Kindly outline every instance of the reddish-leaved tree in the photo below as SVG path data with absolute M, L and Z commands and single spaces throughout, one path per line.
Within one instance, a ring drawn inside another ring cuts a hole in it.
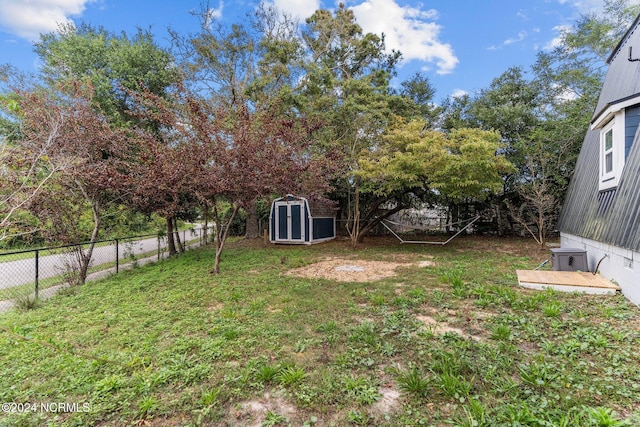
M 41 177 L 37 182 L 41 183 L 37 192 L 31 191 L 26 207 L 40 220 L 52 240 L 74 245 L 87 237 L 80 228 L 81 217 L 87 209 L 91 212 L 92 222 L 89 239 L 90 243 L 87 249 L 78 248 L 76 252 L 78 275 L 75 279 L 80 283 L 84 283 L 91 260 L 95 243 L 99 235 L 103 211 L 106 205 L 120 200 L 127 181 L 126 170 L 122 162 L 123 154 L 129 150 L 130 139 L 124 130 L 111 128 L 106 117 L 100 114 L 92 102 L 93 90 L 90 85 L 75 82 L 61 85 L 54 91 L 42 90 L 15 90 L 20 110 L 20 136 L 16 142 L 16 149 L 20 156 L 12 159 L 39 157 L 39 162 L 30 161 L 28 165 L 38 164 L 38 170 L 33 173 Z M 19 169 L 23 166 L 14 162 L 11 166 Z
M 212 273 L 219 273 L 221 257 L 232 223 L 239 209 L 246 208 L 253 200 L 275 194 L 303 193 L 313 197 L 327 192 L 332 160 L 326 156 L 315 156 L 312 151 L 312 135 L 317 126 L 300 117 L 287 117 L 275 104 L 255 111 L 245 106 L 225 107 L 199 97 L 183 87 L 178 87 L 172 103 L 149 93 L 143 94 L 137 99 L 143 107 L 141 113 L 163 125 L 165 135 L 171 135 L 172 144 L 162 146 L 180 158 L 174 158 L 171 166 L 167 165 L 161 169 L 181 182 L 170 192 L 165 193 L 165 197 L 175 201 L 178 194 L 196 198 L 202 207 L 211 207 L 215 229 L 216 254 Z M 219 208 L 221 200 L 231 205 L 230 214 L 223 216 Z

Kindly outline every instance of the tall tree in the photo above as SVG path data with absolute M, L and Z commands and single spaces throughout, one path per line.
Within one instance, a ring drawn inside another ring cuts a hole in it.
M 355 20 L 354 13 L 342 4 L 333 12 L 318 9 L 308 20 L 303 35 L 306 62 L 304 63 L 305 75 L 296 89 L 298 103 L 301 109 L 323 121 L 324 125 L 317 137 L 320 145 L 328 150 L 336 150 L 342 153 L 344 174 L 337 180 L 334 196 L 341 199 L 341 208 L 347 212 L 348 225 L 347 229 L 355 246 L 363 238 L 362 229 L 367 227 L 362 221 L 375 217 L 374 213 L 380 205 L 375 197 L 362 198 L 362 183 L 358 175 L 362 151 L 372 151 L 387 126 L 394 110 L 403 99 L 391 93 L 389 82 L 395 71 L 395 66 L 400 57 L 398 52 L 386 53 L 384 38 L 370 33 L 364 33 Z
M 43 64 L 41 72 L 46 82 L 53 87 L 57 82 L 65 81 L 90 80 L 95 92 L 94 100 L 99 106 L 102 112 L 107 115 L 112 123 L 122 126 L 131 126 L 134 119 L 128 112 L 132 106 L 131 92 L 144 88 L 158 95 L 164 95 L 168 87 L 178 79 L 178 72 L 172 57 L 166 50 L 159 47 L 150 31 L 139 29 L 133 36 L 112 33 L 103 28 L 83 23 L 78 26 L 71 24 L 62 25 L 56 32 L 41 35 L 41 39 L 33 47 Z
M 406 106 L 406 111 L 402 111 L 401 107 L 398 112 L 402 117 L 419 118 L 425 121 L 425 127 L 432 129 L 438 125 L 439 117 L 443 109 L 435 104 L 434 99 L 436 91 L 434 87 L 429 80 L 424 74 L 418 72 L 405 81 L 401 82 L 401 88 L 399 92 L 403 99 L 402 106 Z M 410 100 L 412 102 L 407 102 L 403 98 Z
M 7 169 L 18 173 L 23 179 L 19 184 L 28 186 L 35 176 L 38 188 L 29 192 L 30 196 L 23 199 L 20 208 L 26 208 L 45 225 L 48 233 L 56 241 L 68 244 L 77 244 L 88 237 L 91 242 L 86 250 L 77 247 L 78 283 L 84 283 L 101 226 L 102 212 L 108 204 L 119 198 L 127 180 L 120 160 L 130 141 L 123 130 L 111 128 L 107 118 L 96 113 L 92 100 L 92 87 L 83 85 L 62 83 L 58 91 L 45 90 L 15 91 L 20 115 L 20 136 L 16 141 L 12 156 L 8 158 Z M 89 230 L 82 226 L 83 210 L 90 211 Z M 63 98 L 57 95 L 64 92 Z
M 179 79 L 179 74 L 172 57 L 166 50 L 159 47 L 150 32 L 139 29 L 133 36 L 112 33 L 101 27 L 95 27 L 84 23 L 77 27 L 71 24 L 61 26 L 58 31 L 42 35 L 40 41 L 35 44 L 35 50 L 43 62 L 42 74 L 46 82 L 53 88 L 59 82 L 89 81 L 94 89 L 93 101 L 98 114 L 105 114 L 112 126 L 133 129 L 145 129 L 158 138 L 158 143 L 163 143 L 158 123 L 145 119 L 141 119 L 131 113 L 135 108 L 133 93 L 140 90 L 148 91 L 162 97 L 166 97 L 170 86 Z M 172 212 L 166 215 L 167 228 L 171 229 L 176 215 Z M 173 233 L 168 233 L 169 245 L 173 248 Z
M 190 169 L 187 189 L 205 205 L 212 207 L 215 226 L 216 255 L 212 273 L 219 273 L 222 255 L 231 225 L 239 209 L 246 208 L 251 201 L 273 194 L 284 194 L 289 191 L 302 191 L 311 195 L 320 195 L 327 190 L 326 177 L 330 159 L 314 156 L 310 149 L 311 135 L 317 126 L 303 118 L 287 118 L 282 116 L 278 108 L 252 109 L 247 108 L 231 109 L 224 105 L 214 105 L 208 100 L 189 91 L 181 86 L 176 93 L 179 97 L 179 103 L 168 105 L 150 93 L 146 95 L 147 112 L 174 133 L 176 144 L 188 158 L 183 158 L 182 166 Z M 224 218 L 219 208 L 222 201 L 231 206 L 231 214 Z
M 503 176 L 503 191 L 488 201 L 488 207 L 493 210 L 496 221 L 496 229 L 500 235 L 505 232 L 503 223 L 506 223 L 508 209 L 504 201 L 515 193 L 516 188 L 527 168 L 527 144 L 536 128 L 540 125 L 540 112 L 542 108 L 539 95 L 534 85 L 525 78 L 525 72 L 519 67 L 511 67 L 492 81 L 489 87 L 480 91 L 474 96 L 466 96 L 449 100 L 445 106 L 445 116 L 442 123 L 447 131 L 464 128 L 475 128 L 498 131 L 501 139 L 500 151 L 516 169 L 505 169 Z
M 210 104 L 226 109 L 230 115 L 237 114 L 240 118 L 245 110 L 278 110 L 283 117 L 295 115 L 291 110 L 291 87 L 297 81 L 299 73 L 296 63 L 301 53 L 296 22 L 290 17 L 279 12 L 275 7 L 262 3 L 249 18 L 246 24 L 236 24 L 226 26 L 212 19 L 207 3 L 197 15 L 200 20 L 200 32 L 185 37 L 173 32 L 177 55 L 180 59 L 193 90 L 199 92 Z M 247 213 L 246 238 L 258 237 L 258 222 L 255 199 L 243 205 Z M 242 121 L 235 122 L 240 126 Z

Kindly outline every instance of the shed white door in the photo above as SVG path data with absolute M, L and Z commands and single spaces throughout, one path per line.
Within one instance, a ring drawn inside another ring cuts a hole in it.
M 275 208 L 276 214 L 276 241 L 285 242 L 304 242 L 304 220 L 303 213 L 304 211 L 303 202 L 276 202 Z

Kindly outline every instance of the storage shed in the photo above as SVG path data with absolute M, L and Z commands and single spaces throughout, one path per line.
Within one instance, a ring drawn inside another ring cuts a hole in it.
M 270 212 L 269 226 L 270 240 L 273 243 L 298 244 L 312 244 L 334 239 L 336 235 L 336 216 L 335 209 L 330 202 L 316 200 L 310 201 L 303 197 L 298 197 L 290 194 L 273 201 Z

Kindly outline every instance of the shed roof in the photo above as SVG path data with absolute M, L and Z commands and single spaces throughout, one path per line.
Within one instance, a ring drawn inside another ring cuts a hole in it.
M 313 196 L 307 197 L 289 194 L 286 196 L 275 199 L 275 201 L 286 200 L 292 201 L 307 200 L 311 216 L 320 218 L 321 217 L 335 217 L 337 209 L 336 202 L 328 199 Z

